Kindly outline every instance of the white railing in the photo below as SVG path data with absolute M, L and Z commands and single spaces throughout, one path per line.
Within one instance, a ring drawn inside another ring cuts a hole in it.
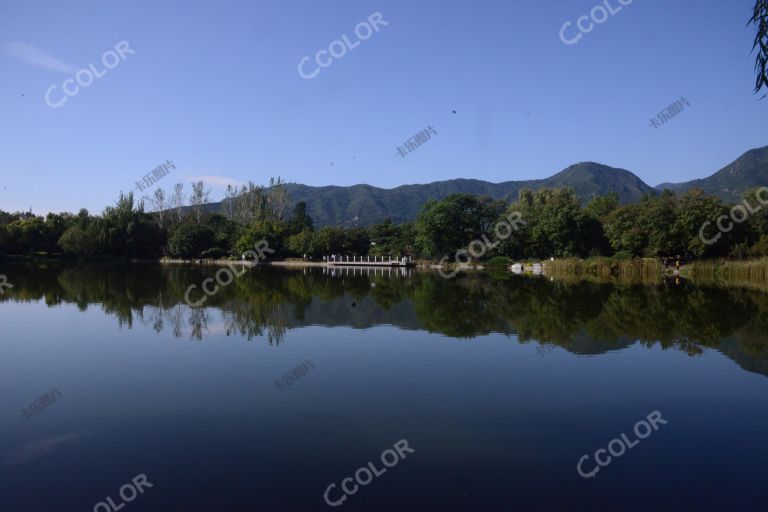
M 393 258 L 392 256 L 359 256 L 337 255 L 332 255 L 328 256 L 324 256 L 323 260 L 327 262 L 342 263 L 349 263 L 362 264 L 366 263 L 383 264 L 406 264 L 411 261 L 411 257 L 405 256 L 397 258 Z

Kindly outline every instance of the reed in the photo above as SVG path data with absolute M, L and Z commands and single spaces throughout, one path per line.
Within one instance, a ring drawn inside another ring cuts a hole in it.
M 753 260 L 722 260 L 695 262 L 686 266 L 685 275 L 695 281 L 707 284 L 722 284 L 751 286 L 756 284 L 762 287 L 768 284 L 768 258 Z
M 627 259 L 619 259 L 603 257 L 596 257 L 584 260 L 576 259 L 563 259 L 544 262 L 545 273 L 554 276 L 589 276 L 607 279 L 614 279 L 638 281 L 657 281 L 663 278 L 663 267 L 657 259 L 643 259 L 639 258 Z

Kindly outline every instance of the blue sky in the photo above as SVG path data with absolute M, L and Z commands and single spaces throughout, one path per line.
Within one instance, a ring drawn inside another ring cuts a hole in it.
M 768 99 L 761 101 L 752 93 L 754 56 L 750 52 L 754 31 L 746 26 L 754 0 L 711 0 L 687 1 L 635 0 L 569 46 L 557 35 L 568 20 L 567 38 L 577 35 L 576 20 L 601 3 L 596 0 L 490 0 L 479 2 L 451 0 L 368 0 L 203 2 L 199 1 L 1 1 L 0 14 L 0 210 L 100 211 L 163 161 L 172 160 L 176 166 L 157 186 L 205 177 L 215 199 L 222 198 L 225 183 L 268 182 L 270 175 L 310 185 L 348 185 L 360 183 L 386 187 L 463 177 L 496 182 L 547 177 L 576 162 L 589 160 L 629 169 L 651 185 L 708 176 L 749 149 L 767 145 Z M 388 24 L 308 81 L 299 77 L 298 63 L 345 35 L 356 43 L 355 26 L 377 11 Z M 48 107 L 43 95 L 54 84 L 53 100 L 63 99 L 62 82 L 91 63 L 103 73 L 102 55 L 124 40 L 134 52 L 57 108 Z M 691 106 L 656 130 L 650 126 L 650 118 L 683 96 Z M 429 125 L 438 133 L 404 158 L 397 155 L 397 147 Z M 606 0 L 616 10 L 620 0 Z

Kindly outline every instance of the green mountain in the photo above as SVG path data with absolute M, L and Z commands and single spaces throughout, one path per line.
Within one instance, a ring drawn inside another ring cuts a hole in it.
M 736 160 L 707 178 L 681 183 L 664 183 L 655 187 L 658 191 L 669 189 L 679 193 L 695 188 L 701 189 L 708 194 L 719 196 L 725 202 L 734 203 L 740 200 L 744 191 L 750 188 L 768 185 L 768 146 L 748 151 Z
M 383 221 L 388 218 L 397 223 L 414 220 L 427 199 L 441 199 L 455 193 L 466 193 L 489 196 L 497 199 L 514 200 L 522 188 L 538 189 L 543 188 L 570 187 L 585 201 L 595 196 L 616 192 L 624 203 L 638 200 L 645 194 L 655 194 L 654 189 L 630 172 L 591 162 L 586 162 L 571 166 L 557 174 L 546 179 L 495 183 L 471 179 L 456 179 L 425 184 L 405 185 L 390 189 L 383 189 L 367 185 L 314 187 L 305 185 L 293 184 L 288 185 L 289 195 L 294 202 L 304 201 L 317 226 L 335 225 L 340 226 L 360 225 L 364 226 Z
M 646 184 L 638 177 L 629 171 L 592 162 L 586 162 L 573 165 L 551 177 L 540 181 L 534 188 L 558 188 L 571 187 L 584 202 L 594 197 L 611 193 L 617 193 L 621 203 L 629 203 L 637 201 L 647 194 L 655 194 L 653 188 Z
M 678 184 L 666 183 L 653 188 L 629 171 L 592 162 L 584 162 L 573 165 L 546 179 L 494 183 L 471 179 L 455 179 L 424 184 L 404 185 L 389 190 L 366 185 L 316 187 L 290 183 L 287 190 L 293 202 L 304 201 L 317 226 L 365 226 L 380 222 L 388 218 L 397 223 L 414 220 L 427 199 L 442 199 L 451 194 L 464 193 L 489 196 L 497 199 L 514 200 L 522 188 L 532 189 L 570 187 L 585 202 L 596 196 L 617 193 L 622 203 L 638 202 L 645 194 L 654 194 L 666 188 L 680 193 L 692 188 L 700 188 L 729 202 L 736 201 L 747 188 L 768 185 L 768 146 L 749 151 L 735 161 L 708 178 Z M 220 203 L 208 205 L 214 211 L 220 209 Z

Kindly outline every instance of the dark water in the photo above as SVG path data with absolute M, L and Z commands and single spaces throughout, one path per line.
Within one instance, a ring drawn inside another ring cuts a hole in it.
M 652 286 L 586 282 L 568 283 L 502 274 L 464 276 L 449 281 L 430 273 L 364 273 L 331 275 L 320 269 L 292 270 L 254 269 L 216 293 L 200 308 L 189 308 L 182 299 L 187 288 L 214 274 L 217 268 L 169 267 L 148 264 L 82 265 L 25 265 L 4 263 L 0 270 L 14 286 L 0 297 L 0 511 L 111 510 L 107 497 L 122 511 L 281 511 L 332 510 L 322 496 L 331 483 L 330 500 L 342 498 L 341 481 L 372 461 L 381 473 L 381 454 L 403 440 L 411 451 L 394 452 L 398 462 L 350 496 L 336 510 L 499 510 L 768 510 L 768 294 L 742 289 L 699 288 L 685 282 Z M 589 479 L 579 476 L 576 463 L 586 454 L 583 472 L 593 471 L 595 452 L 626 433 L 632 446 Z M 117 492 L 137 474 L 153 485 L 125 504 Z M 632 429 L 656 410 L 664 422 L 640 442 Z M 52 402 L 30 414 L 32 404 L 48 391 Z

